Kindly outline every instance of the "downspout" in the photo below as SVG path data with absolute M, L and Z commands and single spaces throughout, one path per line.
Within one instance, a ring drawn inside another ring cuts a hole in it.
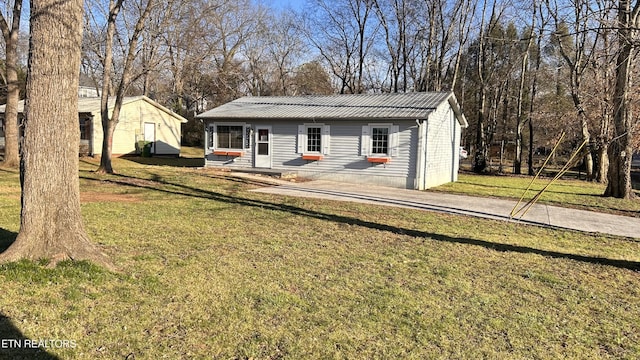
M 424 142 L 423 150 L 424 164 L 423 168 L 424 173 L 423 180 L 423 190 L 427 189 L 426 183 L 427 185 L 427 178 L 428 174 L 427 170 L 427 166 L 429 162 L 428 155 L 428 123 L 426 118 L 424 121 L 423 119 L 424 131 L 424 138 L 423 142 Z
M 457 136 L 456 134 L 457 130 L 455 114 L 451 111 L 452 125 L 452 158 L 451 182 L 456 182 L 456 176 L 459 166 L 459 145 L 457 145 Z
M 426 146 L 427 124 L 426 120 L 422 120 L 416 119 L 416 123 L 418 126 L 418 147 L 417 151 L 416 172 L 416 186 L 418 190 L 425 190 L 426 188 Z

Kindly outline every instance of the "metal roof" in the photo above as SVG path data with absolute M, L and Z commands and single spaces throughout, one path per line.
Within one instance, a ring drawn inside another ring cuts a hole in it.
M 101 107 L 101 97 L 78 97 L 78 113 L 92 113 L 99 112 Z M 176 118 L 182 123 L 186 123 L 187 119 L 161 105 L 153 100 L 145 96 L 135 96 L 131 97 L 123 97 L 123 105 L 140 100 L 145 101 Z M 18 102 L 18 112 L 23 114 L 24 108 L 24 99 Z M 108 107 L 111 109 L 115 106 L 115 97 L 109 97 Z M 0 114 L 4 114 L 6 105 L 5 103 L 4 105 L 0 105 Z
M 448 101 L 453 108 L 461 124 L 466 125 L 466 121 L 460 111 L 454 96 L 452 92 L 421 92 L 419 93 L 393 93 L 379 94 L 291 96 L 259 97 L 243 97 L 200 114 L 197 118 L 218 119 L 381 119 L 425 119 L 439 106 L 444 102 Z

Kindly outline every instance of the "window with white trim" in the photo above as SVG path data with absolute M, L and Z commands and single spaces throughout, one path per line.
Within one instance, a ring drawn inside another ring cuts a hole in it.
M 389 155 L 389 127 L 371 127 L 371 154 L 378 155 Z
M 314 153 L 320 153 L 322 148 L 322 139 L 321 135 L 322 127 L 320 126 L 309 126 L 306 128 L 307 132 L 307 143 L 305 152 Z
M 362 130 L 360 148 L 360 152 L 361 156 L 388 157 L 394 157 L 398 155 L 399 143 L 399 129 L 398 125 L 390 124 L 370 124 L 362 126 Z
M 216 128 L 216 134 L 217 132 L 216 140 L 217 148 L 232 149 L 243 149 L 243 126 L 219 125 Z
M 304 124 L 298 126 L 297 149 L 297 153 L 304 154 L 321 154 L 325 155 L 329 154 L 330 132 L 330 125 L 313 123 L 315 124 Z
M 212 149 L 218 149 L 241 150 L 250 148 L 250 126 L 243 123 L 232 123 L 228 124 L 222 123 L 212 123 L 209 128 L 207 140 L 207 146 Z

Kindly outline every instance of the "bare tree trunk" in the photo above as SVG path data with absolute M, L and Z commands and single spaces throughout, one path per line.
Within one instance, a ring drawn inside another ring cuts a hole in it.
M 477 59 L 477 73 L 479 81 L 478 105 L 478 116 L 476 132 L 475 150 L 473 166 L 474 173 L 483 173 L 488 171 L 487 157 L 488 157 L 488 145 L 485 132 L 486 110 L 487 93 L 486 78 L 486 72 L 485 45 L 487 28 L 485 27 L 486 1 L 483 5 L 482 16 L 480 31 L 479 47 Z M 495 11 L 495 1 L 491 10 L 492 15 L 489 19 L 493 19 L 493 15 Z
M 607 175 L 609 163 L 608 152 L 609 143 L 611 139 L 611 126 L 613 113 L 612 108 L 612 102 L 613 90 L 611 85 L 612 71 L 613 56 L 610 55 L 612 50 L 609 33 L 611 29 L 604 27 L 603 32 L 604 53 L 605 60 L 599 69 L 597 69 L 596 77 L 602 76 L 602 84 L 597 88 L 602 89 L 603 99 L 600 106 L 601 110 L 600 121 L 600 132 L 596 139 L 596 157 L 597 159 L 594 174 L 595 181 L 605 184 L 608 182 Z
M 21 11 L 22 7 L 22 0 L 15 0 L 12 15 L 12 23 L 10 27 L 3 16 L 0 14 L 0 27 L 2 31 L 5 42 L 6 50 L 6 69 L 7 97 L 5 111 L 5 134 L 4 165 L 8 167 L 18 167 L 19 163 L 19 148 L 18 144 L 19 140 L 18 111 L 19 94 L 18 73 L 18 60 L 17 49 L 19 37 Z
M 479 94 L 480 99 L 479 101 L 478 118 L 476 132 L 476 140 L 475 144 L 476 148 L 474 156 L 474 172 L 481 173 L 488 171 L 488 167 L 487 160 L 488 154 L 485 130 L 485 119 L 486 97 L 486 91 L 482 85 Z
M 525 82 L 527 69 L 529 68 L 529 54 L 532 42 L 536 16 L 536 12 L 537 8 L 534 2 L 533 7 L 532 24 L 528 36 L 526 49 L 525 49 L 521 63 L 520 82 L 518 90 L 516 123 L 516 125 L 514 167 L 514 174 L 521 174 L 522 156 L 522 133 L 524 126 L 525 120 L 523 117 L 523 106 Z
M 591 148 L 590 144 L 591 140 L 587 118 L 584 110 L 582 106 L 582 101 L 576 102 L 576 97 L 574 97 L 574 101 L 575 105 L 578 110 L 578 116 L 580 123 L 581 128 L 582 140 L 587 143 L 587 151 L 586 151 L 583 159 L 585 166 L 586 176 L 588 180 L 593 180 L 594 176 L 593 167 L 594 169 L 593 157 L 591 152 Z
M 468 39 L 472 22 L 467 19 L 472 18 L 475 11 L 477 2 L 470 0 L 461 0 L 459 4 L 461 13 L 458 24 L 458 30 L 457 34 L 458 44 L 453 68 L 452 72 L 450 89 L 454 91 L 457 84 L 459 73 L 460 64 L 462 59 L 463 52 Z
M 364 68 L 365 56 L 366 58 L 365 44 L 367 41 L 365 32 L 367 27 L 367 23 L 369 15 L 369 11 L 371 10 L 371 5 L 369 1 L 364 1 L 356 0 L 353 9 L 353 14 L 357 21 L 358 25 L 358 54 L 357 77 L 355 86 L 355 93 L 359 94 L 364 92 L 363 81 Z M 360 13 L 360 6 L 364 6 L 364 14 Z
M 120 0 L 116 3 L 112 0 L 110 2 L 110 13 L 107 31 L 107 40 L 105 52 L 105 62 L 103 80 L 103 92 L 101 100 L 101 116 L 103 131 L 103 141 L 101 159 L 100 165 L 96 172 L 101 173 L 113 173 L 112 160 L 112 152 L 113 136 L 117 125 L 119 121 L 119 115 L 123 102 L 125 91 L 131 80 L 131 73 L 136 54 L 139 35 L 144 28 L 144 24 L 151 11 L 155 0 L 147 0 L 146 6 L 143 12 L 138 19 L 133 32 L 129 41 L 129 46 L 121 78 L 116 91 L 116 98 L 110 118 L 108 105 L 109 95 L 105 88 L 110 81 L 111 71 L 111 61 L 112 55 L 113 37 L 115 30 L 115 21 L 124 0 Z
M 581 82 L 585 79 L 585 72 L 589 65 L 594 60 L 596 52 L 595 50 L 601 35 L 600 31 L 593 31 L 589 22 L 584 18 L 591 14 L 589 1 L 581 0 L 571 3 L 574 13 L 570 23 L 561 18 L 561 14 L 557 8 L 549 7 L 550 14 L 554 17 L 556 28 L 556 44 L 571 72 L 570 77 L 571 94 L 579 123 L 582 140 L 587 143 L 587 151 L 585 151 L 583 160 L 586 166 L 587 179 L 593 180 L 593 165 L 592 148 L 590 144 L 591 138 L 589 130 L 588 115 L 584 107 L 584 90 Z M 546 6 L 550 6 L 549 1 Z M 571 26 L 570 30 L 567 26 Z
M 618 10 L 618 40 L 620 44 L 620 49 L 617 56 L 616 67 L 616 82 L 614 92 L 614 137 L 609 147 L 609 159 L 608 182 L 604 195 L 619 198 L 630 199 L 635 197 L 631 184 L 631 175 L 630 171 L 633 151 L 631 144 L 632 137 L 631 112 L 629 90 L 632 55 L 634 49 L 633 38 L 633 33 L 638 24 L 638 16 L 640 12 L 640 2 L 636 3 L 632 9 L 630 0 L 620 0 Z
M 543 35 L 545 29 L 546 21 L 543 21 L 540 26 L 537 40 L 536 59 L 536 65 L 531 84 L 531 96 L 528 119 L 529 138 L 528 161 L 528 175 L 533 176 L 534 174 L 533 158 L 534 150 L 534 133 L 533 118 L 536 101 L 538 87 L 538 74 L 539 76 L 542 60 L 541 52 Z
M 109 13 L 105 43 L 105 54 L 104 58 L 102 83 L 101 102 L 101 121 L 103 133 L 103 139 L 100 164 L 97 172 L 104 173 L 113 173 L 112 162 L 111 163 L 113 135 L 117 122 L 114 123 L 110 121 L 108 104 L 110 92 L 111 75 L 111 71 L 113 63 L 113 40 L 115 33 L 115 22 L 122 6 L 123 0 L 114 1 L 110 0 L 109 5 Z
M 23 258 L 34 259 L 49 258 L 53 264 L 65 259 L 89 260 L 113 269 L 111 262 L 89 239 L 84 228 L 80 210 L 78 164 L 79 131 L 78 120 L 78 89 L 83 9 L 82 0 L 31 0 L 29 69 L 27 83 L 27 99 L 24 142 L 21 153 L 21 175 L 22 195 L 21 228 L 16 240 L 0 257 L 0 262 L 15 261 Z
M 597 155 L 598 159 L 597 164 L 597 168 L 595 171 L 595 181 L 602 183 L 607 183 L 607 175 L 609 164 L 608 150 L 609 144 L 604 141 L 598 141 Z

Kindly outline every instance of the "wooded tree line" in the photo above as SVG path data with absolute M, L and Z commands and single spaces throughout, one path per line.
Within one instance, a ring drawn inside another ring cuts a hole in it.
M 633 85 L 638 27 L 638 0 L 538 0 L 532 1 L 474 0 L 308 0 L 301 10 L 277 10 L 252 0 L 85 0 L 82 72 L 89 84 L 112 96 L 146 94 L 191 119 L 184 132 L 186 144 L 201 142 L 202 128 L 192 115 L 241 96 L 424 91 L 454 91 L 470 124 L 462 141 L 473 156 L 474 170 L 486 172 L 490 161 L 508 160 L 515 173 L 534 173 L 535 153 L 546 154 L 564 130 L 568 139 L 562 151 L 570 152 L 585 141 L 587 145 L 580 157 L 588 178 L 609 183 L 608 195 L 631 197 L 629 173 L 632 150 L 637 147 L 637 117 L 632 110 L 637 103 L 637 86 Z M 11 13 L 18 1 L 4 6 L 2 28 L 6 44 L 11 44 Z M 15 83 L 14 78 L 5 77 L 5 84 Z M 11 50 L 6 45 L 7 65 Z

